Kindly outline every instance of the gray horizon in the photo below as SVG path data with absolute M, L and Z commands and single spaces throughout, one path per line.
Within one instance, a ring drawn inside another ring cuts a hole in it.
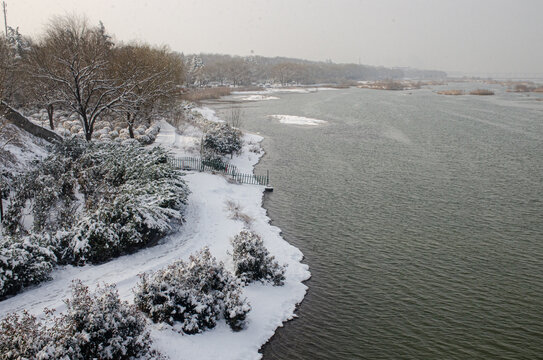
M 52 16 L 70 14 L 85 15 L 93 25 L 102 21 L 108 31 L 118 40 L 126 42 L 136 40 L 158 45 L 168 45 L 172 50 L 186 53 L 215 53 L 246 56 L 252 54 L 271 57 L 280 56 L 320 61 L 330 60 L 337 63 L 360 63 L 365 65 L 443 70 L 449 73 L 468 74 L 543 74 L 543 26 L 541 20 L 543 1 L 531 0 L 468 1 L 394 0 L 370 1 L 358 0 L 314 1 L 288 0 L 237 0 L 185 1 L 101 0 L 89 1 L 51 0 L 46 2 L 37 0 L 6 0 L 8 26 L 19 27 L 22 34 L 35 37 L 42 33 Z

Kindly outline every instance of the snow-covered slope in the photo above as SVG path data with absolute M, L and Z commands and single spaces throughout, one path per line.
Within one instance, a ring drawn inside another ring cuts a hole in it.
M 48 143 L 45 141 L 30 134 L 10 123 L 6 123 L 0 133 L 0 145 L 4 146 L 0 150 L 0 170 L 5 171 L 16 172 L 25 169 L 28 163 L 33 160 L 46 156 Z
M 92 287 L 101 282 L 116 283 L 121 298 L 132 302 L 132 289 L 138 281 L 138 274 L 159 269 L 178 259 L 187 259 L 189 255 L 205 246 L 209 247 L 212 254 L 232 269 L 230 239 L 242 230 L 244 224 L 240 221 L 231 219 L 226 202 L 231 201 L 237 203 L 245 214 L 254 219 L 250 227 L 262 237 L 271 254 L 282 264 L 287 264 L 285 286 L 275 287 L 270 284 L 251 284 L 243 290 L 253 309 L 248 315 L 246 329 L 234 333 L 223 320 L 213 329 L 197 335 L 182 335 L 166 325 L 151 324 L 153 340 L 160 351 L 172 359 L 255 359 L 262 357 L 257 351 L 273 334 L 278 326 L 294 316 L 295 307 L 305 296 L 307 288 L 302 282 L 310 277 L 307 266 L 301 263 L 302 253 L 282 239 L 278 228 L 270 225 L 266 212 L 261 206 L 264 188 L 260 186 L 232 184 L 221 176 L 195 172 L 187 174 L 186 179 L 192 192 L 186 212 L 186 222 L 178 232 L 170 235 L 157 246 L 142 250 L 132 255 L 124 256 L 104 264 L 79 267 L 68 266 L 53 272 L 54 279 L 0 303 L 0 318 L 10 312 L 25 309 L 34 314 L 41 314 L 44 307 L 56 309 L 61 312 L 65 307 L 63 300 L 69 297 L 70 293 L 68 286 L 72 279 L 81 279 L 83 283 Z M 174 128 L 161 123 L 161 132 L 156 141 L 170 148 L 177 155 L 194 155 L 192 148 L 199 136 L 195 128 L 187 132 L 186 136 L 178 134 Z M 242 154 L 234 158 L 233 162 L 241 169 L 252 170 L 262 153 L 256 147 L 262 138 L 255 135 L 246 135 Z

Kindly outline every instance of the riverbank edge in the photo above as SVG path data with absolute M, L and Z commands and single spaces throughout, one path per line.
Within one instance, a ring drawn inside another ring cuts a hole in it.
M 280 302 L 281 306 L 275 305 L 276 315 L 267 317 L 268 324 L 257 324 L 249 322 L 248 328 L 236 334 L 241 337 L 247 336 L 247 342 L 240 346 L 246 347 L 245 352 L 238 350 L 236 355 L 215 353 L 222 358 L 241 359 L 259 359 L 263 356 L 261 350 L 273 337 L 279 327 L 283 327 L 286 322 L 297 317 L 295 312 L 306 296 L 308 288 L 305 283 L 311 276 L 308 265 L 303 263 L 304 256 L 302 252 L 287 241 L 282 235 L 281 229 L 273 224 L 264 203 L 267 194 L 263 186 L 233 184 L 227 181 L 225 186 L 242 191 L 244 195 L 250 193 L 252 200 L 230 194 L 230 200 L 239 204 L 248 215 L 254 219 L 253 228 L 263 239 L 271 254 L 275 256 L 279 263 L 287 263 L 286 286 L 280 287 L 274 287 L 268 284 L 252 284 L 245 288 L 245 292 L 253 306 L 253 312 L 260 312 L 265 309 L 269 312 L 275 311 L 273 306 L 262 307 L 261 304 L 270 300 L 256 298 L 275 297 L 275 302 Z M 244 172 L 253 173 L 267 153 L 262 144 L 265 137 L 243 130 L 244 142 L 242 153 L 233 157 L 230 162 Z M 219 329 L 193 337 L 190 354 L 202 359 L 212 359 L 214 352 L 210 351 L 198 352 L 194 343 L 199 343 L 201 349 L 206 343 L 213 344 L 219 343 L 216 348 L 232 347 L 228 340 L 235 336 L 218 326 Z M 194 186 L 200 187 L 204 176 L 212 177 L 220 182 L 225 180 L 224 176 L 198 173 L 187 173 L 189 188 L 195 191 Z M 168 331 L 154 331 L 153 338 L 158 341 L 157 348 L 162 351 L 170 338 L 173 342 L 174 338 Z M 214 109 L 198 107 L 194 109 L 207 120 L 213 122 L 222 121 L 217 115 Z M 176 147 L 175 142 L 186 143 L 182 135 L 172 134 L 174 143 L 166 147 L 177 152 L 179 156 L 187 155 L 178 152 L 183 152 L 182 147 Z M 219 247 L 218 253 L 225 253 L 223 248 L 228 247 L 227 243 L 211 245 L 212 254 Z M 166 351 L 173 358 L 182 355 L 172 348 L 173 352 Z M 219 192 L 211 186 L 206 191 L 215 193 Z M 276 297 L 281 291 L 286 296 Z M 218 338 L 218 333 L 222 333 L 223 338 Z M 198 177 L 198 181 L 193 181 L 192 177 Z M 257 332 L 256 336 L 247 332 Z M 162 126 L 161 132 L 167 129 Z M 208 336 L 207 341 L 201 338 Z M 258 145 L 258 152 L 254 148 Z M 261 315 L 254 316 L 260 319 Z M 223 241 L 217 240 L 218 244 Z M 259 208 L 250 208 L 254 206 Z

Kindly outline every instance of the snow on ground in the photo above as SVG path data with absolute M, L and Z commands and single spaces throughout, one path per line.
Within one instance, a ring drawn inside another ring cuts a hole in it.
M 268 115 L 272 118 L 278 119 L 281 123 L 292 125 L 293 125 L 316 126 L 326 124 L 327 122 L 323 120 L 291 115 Z
M 0 149 L 0 172 L 9 173 L 14 175 L 25 170 L 30 162 L 46 157 L 48 153 L 46 149 L 49 144 L 45 141 L 30 134 L 22 130 L 10 123 L 6 123 L 5 127 L 0 130 L 0 144 L 3 145 Z M 27 214 L 25 208 L 25 215 L 23 215 L 23 222 L 26 226 L 33 221 L 33 217 Z M 3 209 L 7 209 L 9 201 L 1 198 Z M 0 232 L 0 241 L 3 237 Z
M 237 96 L 236 98 L 241 100 L 244 101 L 258 101 L 275 100 L 279 99 L 278 97 L 274 96 L 270 96 L 259 94 L 254 94 L 252 95 L 247 95 Z
M 339 90 L 335 88 L 319 87 L 271 87 L 264 90 L 250 91 L 234 91 L 230 94 L 235 95 L 243 95 L 247 96 L 252 94 L 257 95 L 262 95 L 267 97 L 275 98 L 270 94 L 291 93 L 299 93 L 303 94 L 308 93 L 312 93 L 320 91 L 332 91 Z M 261 99 L 264 100 L 272 100 L 270 99 Z M 243 99 L 246 100 L 251 100 L 249 99 Z M 261 100 L 256 98 L 255 98 L 257 100 Z
M 223 122 L 225 121 L 221 119 L 216 116 L 215 111 L 207 107 L 198 107 L 193 109 L 196 112 L 200 114 L 206 119 L 213 122 Z
M 89 265 L 82 267 L 67 266 L 53 272 L 53 279 L 16 296 L 0 302 L 0 318 L 11 312 L 26 309 L 32 314 L 40 315 L 45 307 L 63 311 L 65 307 L 63 300 L 70 296 L 69 283 L 74 279 L 80 279 L 92 288 L 99 283 L 116 283 L 121 299 L 133 302 L 132 290 L 138 281 L 138 274 L 163 268 L 178 259 L 187 259 L 190 254 L 208 245 L 212 254 L 232 270 L 231 249 L 230 239 L 243 229 L 242 221 L 232 220 L 226 205 L 227 200 L 238 203 L 244 213 L 254 219 L 251 228 L 262 237 L 266 246 L 281 264 L 287 264 L 285 285 L 279 287 L 258 283 L 247 286 L 244 291 L 252 307 L 248 315 L 246 329 L 234 333 L 223 320 L 213 329 L 197 335 L 182 335 L 167 325 L 151 324 L 151 334 L 157 348 L 172 359 L 260 359 L 258 350 L 284 321 L 293 318 L 296 305 L 302 301 L 308 288 L 302 282 L 310 277 L 307 265 L 301 263 L 303 256 L 299 250 L 289 244 L 281 237 L 279 228 L 270 225 L 266 212 L 261 206 L 264 188 L 260 186 L 232 184 L 222 176 L 196 172 L 191 172 L 184 177 L 192 191 L 185 214 L 186 222 L 179 231 L 166 237 L 160 244 L 100 265 Z M 262 138 L 255 135 L 246 135 L 243 153 L 231 160 L 241 169 L 251 171 L 263 152 L 255 147 Z M 157 140 L 161 145 L 170 147 L 175 154 L 182 154 L 184 147 L 192 144 L 193 140 L 179 134 L 169 124 L 163 123 Z
M 0 161 L 0 169 L 7 171 L 22 170 L 26 168 L 27 164 L 34 160 L 47 156 L 46 148 L 48 143 L 20 129 L 12 124 L 8 123 L 0 135 L 0 144 L 7 144 L 0 149 L 0 156 L 2 161 Z
M 155 146 L 158 145 L 168 148 L 172 154 L 178 157 L 197 157 L 200 153 L 200 143 L 203 133 L 197 128 L 190 125 L 185 128 L 182 135 L 180 131 L 165 121 L 163 120 L 159 122 L 160 130 L 155 140 Z

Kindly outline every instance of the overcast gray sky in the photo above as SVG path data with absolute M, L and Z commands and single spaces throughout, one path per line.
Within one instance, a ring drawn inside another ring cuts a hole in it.
M 85 14 L 93 24 L 102 20 L 108 30 L 115 35 L 117 40 L 141 40 L 156 44 L 167 44 L 174 50 L 186 53 L 212 52 L 239 55 L 249 55 L 252 49 L 256 55 L 297 57 L 313 60 L 327 60 L 389 66 L 405 66 L 471 73 L 543 73 L 543 0 L 159 0 L 153 1 L 133 0 L 6 0 L 8 9 L 8 25 L 19 26 L 22 33 L 33 35 L 39 34 L 51 16 L 69 13 Z

